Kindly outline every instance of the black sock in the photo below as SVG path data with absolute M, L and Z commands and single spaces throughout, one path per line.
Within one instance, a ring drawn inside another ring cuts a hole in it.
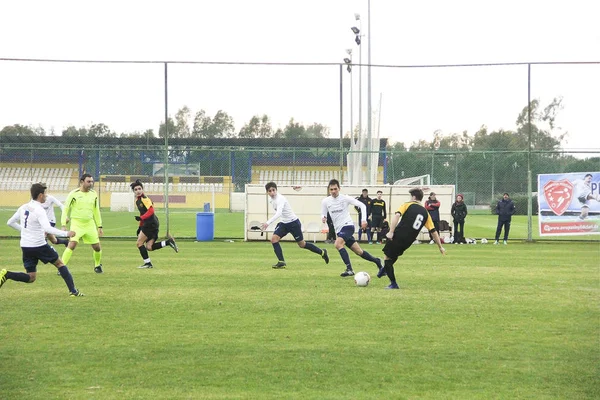
M 384 264 L 387 275 L 390 280 L 391 283 L 395 283 L 396 281 L 394 269 L 394 265 L 393 267 L 394 261 L 392 260 L 385 260 Z
M 55 244 L 57 244 L 66 245 L 64 246 L 68 245 L 69 241 L 69 239 L 65 238 L 57 238 L 57 243 Z
M 155 242 L 152 246 L 152 250 L 158 250 L 163 248 L 164 247 L 162 243 L 164 242 Z
M 68 288 L 71 293 L 75 293 L 76 291 L 72 275 L 71 274 L 66 265 L 63 266 L 59 268 L 58 267 L 58 271 L 65 282 Z
M 29 283 L 30 279 L 30 278 L 29 274 L 21 272 L 15 272 L 7 271 L 6 276 L 6 278 L 11 280 L 23 282 L 25 283 Z
M 144 244 L 139 247 L 138 248 L 139 251 L 141 255 L 143 260 L 145 260 L 149 258 L 148 251 L 145 246 Z

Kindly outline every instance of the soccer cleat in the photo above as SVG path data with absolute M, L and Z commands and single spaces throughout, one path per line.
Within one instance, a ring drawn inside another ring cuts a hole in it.
M 6 269 L 2 269 L 0 272 L 0 289 L 6 281 L 7 279 L 6 277 L 7 271 Z
M 272 266 L 272 268 L 277 269 L 281 269 L 286 267 L 286 263 L 282 261 L 279 261 L 278 263 Z
M 394 282 L 392 283 L 384 289 L 399 289 L 398 283 Z
M 70 297 L 81 297 L 85 296 L 84 294 L 77 290 L 74 292 L 70 292 Z
M 498 245 L 500 243 L 496 240 L 494 243 L 494 245 Z
M 167 243 L 177 254 L 178 252 L 178 247 L 176 243 L 174 238 L 169 233 Z
M 153 268 L 153 264 L 151 263 L 146 263 L 137 267 L 139 269 L 149 269 Z
M 507 245 L 507 241 L 506 240 L 502 242 L 504 243 L 502 244 Z
M 386 268 L 382 266 L 379 270 L 377 274 L 377 278 L 380 278 L 387 275 L 387 273 L 385 269 Z
M 322 255 L 321 256 L 324 260 L 327 265 L 329 263 L 329 259 L 328 254 L 326 249 L 322 249 L 323 251 Z
M 99 265 L 94 268 L 94 272 L 98 274 L 102 274 L 103 273 L 102 264 Z
M 342 277 L 346 277 L 355 275 L 354 271 L 352 269 L 348 269 L 339 275 Z

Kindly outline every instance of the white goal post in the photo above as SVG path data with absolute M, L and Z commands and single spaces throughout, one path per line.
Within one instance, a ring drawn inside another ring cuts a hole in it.
M 403 185 L 383 185 L 379 186 L 342 186 L 340 193 L 355 197 L 359 197 L 363 189 L 367 189 L 371 198 L 376 198 L 376 192 L 380 189 L 383 193 L 382 197 L 386 202 L 388 218 L 405 202 L 410 200 L 409 190 L 415 187 L 421 187 L 424 191 L 423 204 L 431 191 L 435 192 L 437 199 L 441 202 L 440 213 L 440 219 L 451 223 L 450 209 L 454 199 L 455 189 L 453 185 L 429 185 L 425 186 Z M 299 187 L 290 185 L 278 186 L 278 192 L 286 197 L 292 208 L 301 221 L 306 240 L 310 239 L 306 233 L 306 229 L 309 224 L 317 223 L 322 227 L 321 216 L 321 200 L 328 195 L 327 185 L 308 185 Z M 275 221 L 265 232 L 251 228 L 258 223 L 266 222 L 275 212 L 269 202 L 269 198 L 266 193 L 264 185 L 254 184 L 247 184 L 245 192 L 245 240 L 270 240 L 273 231 L 279 221 Z M 311 241 L 314 237 L 319 241 L 326 240 L 326 233 L 322 232 L 315 233 L 311 232 L 310 237 Z M 349 212 L 357 223 L 357 213 L 352 205 Z M 290 234 L 282 240 L 293 240 Z

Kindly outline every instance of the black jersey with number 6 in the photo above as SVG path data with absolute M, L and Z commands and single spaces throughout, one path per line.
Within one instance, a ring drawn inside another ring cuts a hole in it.
M 402 204 L 396 212 L 401 214 L 401 218 L 394 232 L 394 240 L 398 240 L 402 242 L 410 243 L 414 242 L 424 225 L 428 231 L 436 230 L 427 209 L 418 202 L 413 201 Z

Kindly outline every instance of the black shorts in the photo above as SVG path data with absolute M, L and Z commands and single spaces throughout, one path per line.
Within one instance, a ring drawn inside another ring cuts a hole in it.
M 45 264 L 50 263 L 54 264 L 59 258 L 58 254 L 54 248 L 47 244 L 39 247 L 22 247 L 22 258 L 24 267 L 27 272 L 37 272 L 36 266 L 37 268 L 38 261 L 42 261 Z
M 136 233 L 137 236 L 141 231 L 147 237 L 147 241 L 153 240 L 156 241 L 158 240 L 159 230 L 159 224 L 157 223 L 146 223 L 139 227 Z
M 399 257 L 403 255 L 403 254 L 412 244 L 415 241 L 413 240 L 410 241 L 405 238 L 397 237 L 395 234 L 392 240 L 387 240 L 385 245 L 382 251 L 389 259 L 395 260 Z
M 374 228 L 380 229 L 382 226 L 384 220 L 383 216 L 373 216 L 372 218 L 372 222 L 371 227 Z
M 297 243 L 303 240 L 303 236 L 302 229 L 299 219 L 294 220 L 288 223 L 284 223 L 282 222 L 278 223 L 273 233 L 281 238 L 285 237 L 289 233 L 291 233 Z

